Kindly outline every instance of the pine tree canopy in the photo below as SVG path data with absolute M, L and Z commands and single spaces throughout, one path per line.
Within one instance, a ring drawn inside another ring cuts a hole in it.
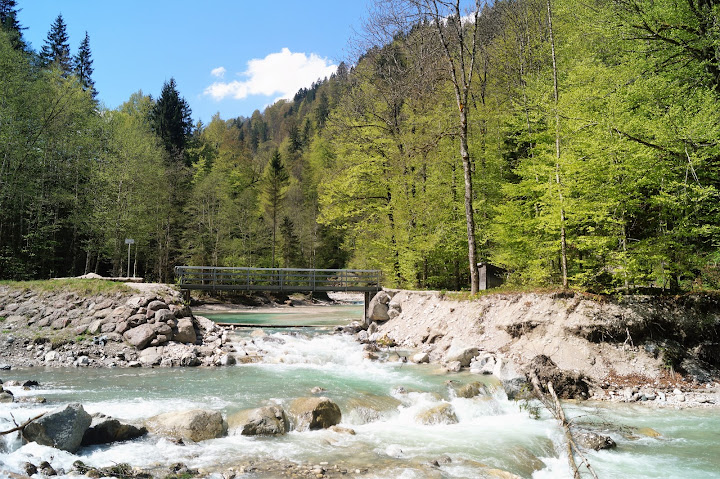
M 60 13 L 51 27 L 41 51 L 40 56 L 41 61 L 44 66 L 56 66 L 66 75 L 70 73 L 72 69 L 69 42 L 66 25 Z
M 185 99 L 180 96 L 174 78 L 171 78 L 168 82 L 164 83 L 161 94 L 156 102 L 151 114 L 151 123 L 154 131 L 161 139 L 167 151 L 174 157 L 182 157 L 186 148 L 192 129 L 191 109 Z
M 96 98 L 97 94 L 92 77 L 93 69 L 92 67 L 93 61 L 91 57 L 91 53 L 88 33 L 86 32 L 83 40 L 80 45 L 77 55 L 73 58 L 74 67 L 74 71 L 81 83 L 85 91 L 90 91 L 93 98 Z
M 24 50 L 26 46 L 22 38 L 22 30 L 24 29 L 19 23 L 17 19 L 18 10 L 17 7 L 17 2 L 14 0 L 0 0 L 0 27 L 10 35 L 10 42 L 13 48 L 17 50 Z

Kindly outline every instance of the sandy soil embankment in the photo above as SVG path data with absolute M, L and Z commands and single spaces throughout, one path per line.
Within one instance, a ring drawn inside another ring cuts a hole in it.
M 720 303 L 716 296 L 702 295 L 668 297 L 631 296 L 618 301 L 575 294 L 506 294 L 488 295 L 472 301 L 460 301 L 446 298 L 436 292 L 391 291 L 390 307 L 401 311 L 393 319 L 379 324 L 377 335 L 387 335 L 399 345 L 428 353 L 431 362 L 444 363 L 448 352 L 465 347 L 478 347 L 481 358 L 485 354 L 503 358 L 522 370 L 538 355 L 549 356 L 561 370 L 574 371 L 586 376 L 594 388 L 595 397 L 626 399 L 677 398 L 679 403 L 689 399 L 687 392 L 693 391 L 704 394 L 697 401 L 709 404 L 717 401 L 720 359 Z

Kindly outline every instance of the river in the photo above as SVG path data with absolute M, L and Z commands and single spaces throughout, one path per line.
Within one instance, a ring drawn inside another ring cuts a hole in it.
M 49 460 L 54 467 L 69 470 L 76 459 L 99 468 L 123 462 L 142 467 L 165 466 L 178 462 L 209 471 L 222 471 L 245 461 L 269 459 L 318 464 L 341 464 L 349 470 L 348 477 L 411 479 L 440 478 L 477 478 L 496 470 L 508 471 L 524 478 L 545 479 L 571 477 L 561 446 L 562 435 L 554 420 L 533 404 L 508 401 L 491 377 L 463 373 L 448 375 L 433 365 L 413 365 L 397 361 L 401 351 L 386 352 L 378 362 L 365 359 L 363 348 L 351 336 L 331 334 L 333 326 L 359 318 L 363 311 L 358 305 L 283 311 L 277 314 L 245 312 L 214 316 L 217 321 L 255 324 L 266 329 L 266 337 L 252 336 L 252 327 L 235 331 L 233 341 L 253 341 L 264 354 L 263 362 L 212 369 L 189 368 L 95 369 L 33 369 L 2 371 L 2 380 L 37 380 L 41 387 L 30 390 L 8 387 L 17 396 L 43 396 L 47 404 L 14 403 L 0 405 L 0 431 L 35 415 L 68 402 L 81 402 L 89 413 L 99 412 L 135 423 L 164 412 L 207 407 L 227 414 L 276 402 L 284 404 L 297 397 L 310 396 L 312 387 L 320 387 L 343 411 L 342 427 L 354 429 L 355 435 L 332 431 L 293 432 L 281 437 L 264 438 L 231 436 L 183 446 L 151 435 L 137 441 L 83 448 L 76 455 L 8 438 L 0 446 L 0 465 L 13 472 L 22 472 L 25 461 Z M 715 410 L 689 410 L 655 409 L 643 406 L 588 402 L 566 405 L 567 412 L 578 423 L 612 437 L 618 445 L 617 449 L 586 454 L 600 478 L 667 478 L 700 479 L 720 477 L 720 414 Z M 452 404 L 458 423 L 425 425 L 417 417 L 433 406 Z M 456 398 L 454 388 L 475 381 L 486 383 L 489 393 L 472 399 Z M 316 327 L 294 328 L 272 328 L 290 323 Z M 651 428 L 661 435 L 654 438 L 641 428 Z

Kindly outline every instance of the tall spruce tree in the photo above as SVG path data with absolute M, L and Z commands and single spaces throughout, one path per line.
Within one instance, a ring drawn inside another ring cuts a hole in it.
M 275 150 L 271 159 L 266 166 L 262 180 L 262 195 L 261 199 L 264 213 L 271 224 L 272 230 L 272 250 L 271 267 L 275 268 L 276 239 L 280 212 L 282 211 L 289 181 L 289 175 L 282 161 L 279 151 Z
M 59 14 L 49 30 L 47 37 L 40 53 L 41 64 L 46 67 L 54 66 L 60 69 L 66 77 L 72 70 L 72 62 L 66 25 L 61 14 Z
M 185 99 L 180 97 L 174 77 L 164 83 L 161 94 L 151 112 L 151 123 L 153 130 L 161 139 L 168 153 L 175 159 L 187 161 L 184 154 L 192 131 L 191 109 Z
M 17 19 L 18 10 L 17 7 L 17 2 L 14 0 L 0 0 L 0 28 L 7 32 L 9 36 L 10 42 L 13 48 L 17 50 L 24 50 L 26 46 L 22 38 L 22 30 L 24 29 L 19 23 Z
M 74 67 L 74 71 L 81 83 L 84 90 L 89 91 L 94 99 L 96 98 L 97 94 L 94 81 L 92 78 L 93 69 L 92 65 L 93 61 L 91 57 L 91 53 L 89 41 L 89 36 L 86 30 L 84 39 L 81 43 L 77 54 L 73 59 Z

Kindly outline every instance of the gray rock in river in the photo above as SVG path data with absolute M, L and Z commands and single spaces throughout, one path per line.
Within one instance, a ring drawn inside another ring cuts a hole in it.
M 269 406 L 250 410 L 241 411 L 228 418 L 228 429 L 237 433 L 248 436 L 261 435 L 282 435 L 289 431 L 290 425 L 286 414 L 282 407 L 278 406 Z
M 472 398 L 481 395 L 487 395 L 487 389 L 485 385 L 479 382 L 472 382 L 474 383 L 466 384 L 457 389 L 456 392 L 457 397 L 462 398 Z
M 144 427 L 139 428 L 133 425 L 125 424 L 114 418 L 100 414 L 92 416 L 92 422 L 90 427 L 85 433 L 82 439 L 82 446 L 104 444 L 135 439 L 147 433 L 147 429 Z
M 310 430 L 325 429 L 337 424 L 341 421 L 342 415 L 339 406 L 327 397 L 306 397 L 304 398 L 297 398 L 290 403 L 289 410 L 290 415 L 294 423 L 295 429 L 299 431 Z
M 190 440 L 196 442 L 221 437 L 227 433 L 228 425 L 224 420 L 220 412 L 204 410 L 198 410 L 200 409 L 177 412 L 171 412 L 152 417 L 146 423 L 148 429 L 154 433 L 178 439 Z
M 28 442 L 34 442 L 73 453 L 77 451 L 81 445 L 84 434 L 90 426 L 92 421 L 91 417 L 80 404 L 74 403 L 62 408 L 51 411 L 24 428 L 24 436 Z
M 458 423 L 458 419 L 451 404 L 447 403 L 442 403 L 442 404 L 429 408 L 418 413 L 415 418 L 420 423 L 426 425 L 451 424 Z
M 588 449 L 598 450 L 615 448 L 617 446 L 615 442 L 612 438 L 592 432 L 582 432 L 574 435 L 575 439 L 579 445 Z

